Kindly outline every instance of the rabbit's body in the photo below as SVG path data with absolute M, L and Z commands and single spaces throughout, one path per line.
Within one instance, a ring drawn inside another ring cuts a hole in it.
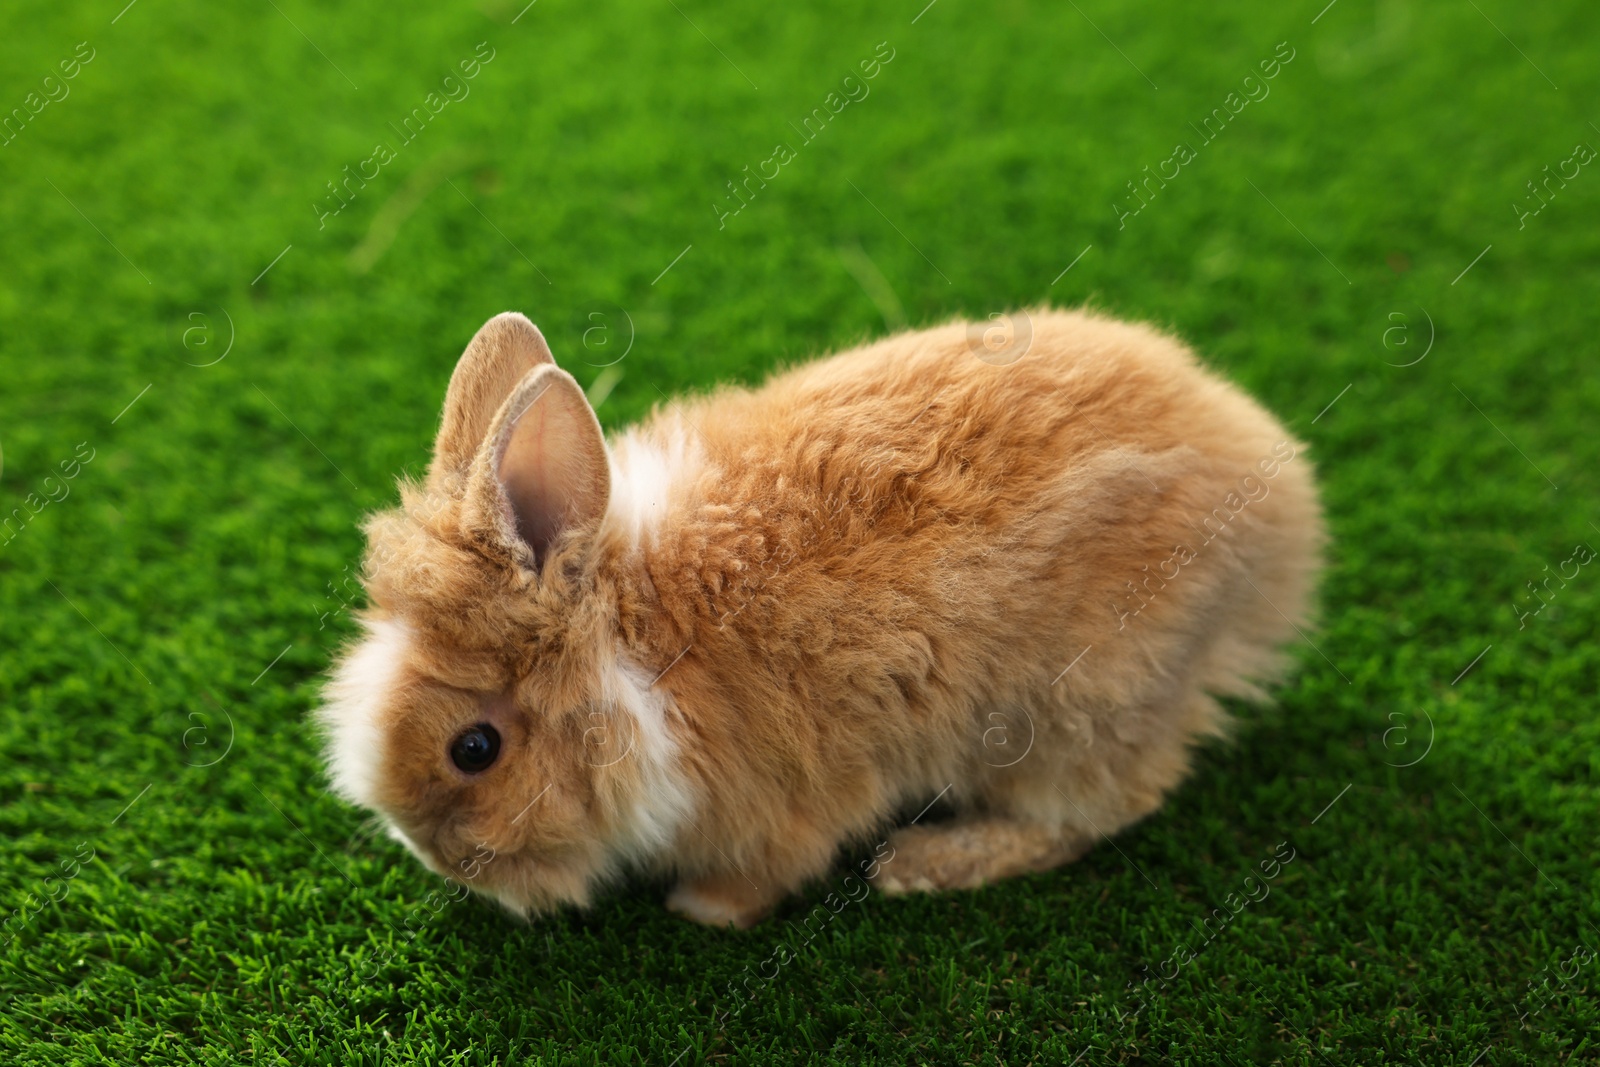
M 460 477 L 436 471 L 428 490 L 372 525 L 375 640 L 404 645 L 409 684 L 384 676 L 385 707 L 343 712 L 369 720 L 372 788 L 345 791 L 387 813 L 410 845 L 441 870 L 475 837 L 502 851 L 531 832 L 558 839 L 512 847 L 529 869 L 507 865 L 485 887 L 518 908 L 583 897 L 594 879 L 629 863 L 679 878 L 670 904 L 702 921 L 747 923 L 895 818 L 941 797 L 957 810 L 953 822 L 899 829 L 876 877 L 887 890 L 957 888 L 1058 864 L 1154 810 L 1186 774 L 1191 745 L 1224 725 L 1213 694 L 1255 697 L 1307 615 L 1322 535 L 1309 464 L 1273 417 L 1159 333 L 1078 313 L 1033 313 L 1031 347 L 1003 366 L 976 357 L 963 324 L 906 334 L 794 369 L 753 390 L 729 389 L 668 405 L 614 443 L 600 503 L 550 505 L 560 491 L 517 491 L 508 455 L 515 454 L 515 392 Z M 521 736 L 519 765 L 454 784 L 449 766 L 420 794 L 413 781 L 459 729 L 478 718 Z M 431 682 L 478 695 L 477 710 L 413 712 L 422 727 L 395 725 Z M 580 514 L 550 535 L 540 571 L 507 533 L 507 512 L 525 541 L 540 541 L 540 513 Z M 511 816 L 554 808 L 557 790 L 569 812 L 536 832 Z M 430 824 L 434 846 L 415 839 Z

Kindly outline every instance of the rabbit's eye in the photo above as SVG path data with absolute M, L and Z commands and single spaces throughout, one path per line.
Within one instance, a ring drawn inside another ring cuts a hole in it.
M 464 773 L 477 773 L 487 769 L 497 758 L 500 747 L 500 736 L 494 727 L 486 722 L 471 727 L 458 736 L 452 744 L 450 751 L 452 761 Z

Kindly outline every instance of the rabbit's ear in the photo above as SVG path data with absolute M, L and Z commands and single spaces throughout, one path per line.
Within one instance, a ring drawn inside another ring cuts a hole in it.
M 529 550 L 536 567 L 552 543 L 567 529 L 599 526 L 610 497 L 609 459 L 601 428 L 581 388 L 571 375 L 552 364 L 533 369 L 516 386 L 498 412 L 474 468 L 469 493 L 484 509 L 491 509 L 498 532 L 516 557 Z
M 428 479 L 434 488 L 448 473 L 467 469 L 484 442 L 494 417 L 514 387 L 535 367 L 555 362 L 540 330 L 520 312 L 504 312 L 489 320 L 474 337 L 462 355 L 450 379 Z

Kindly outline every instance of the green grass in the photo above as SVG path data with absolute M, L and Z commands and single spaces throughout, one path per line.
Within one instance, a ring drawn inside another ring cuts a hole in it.
M 1600 283 L 1600 173 L 1588 165 L 1521 229 L 1512 204 L 1581 142 L 1600 144 L 1593 6 L 1349 0 L 1282 5 L 937 3 L 768 5 L 648 0 L 510 2 L 340 6 L 296 0 L 218 6 L 9 4 L 0 36 L 0 108 L 17 107 L 84 40 L 95 57 L 0 153 L 0 515 L 61 493 L 0 547 L 0 916 L 14 919 L 0 962 L 0 1063 L 1032 1063 L 1535 1064 L 1600 1061 L 1596 846 L 1600 568 L 1585 566 L 1521 627 L 1512 605 L 1582 542 L 1598 546 L 1594 291 Z M 506 307 L 527 311 L 586 388 L 634 335 L 600 419 L 618 427 L 668 395 L 916 324 L 1048 302 L 1097 306 L 1175 329 L 1312 443 L 1335 539 L 1322 626 L 1276 709 L 1244 709 L 1236 743 L 1212 748 L 1162 813 L 1071 867 L 967 894 L 851 903 L 804 948 L 796 926 L 839 877 L 750 934 L 707 932 L 665 914 L 659 886 L 629 885 L 593 909 L 517 926 L 481 902 L 439 903 L 439 882 L 325 790 L 307 714 L 331 654 L 353 629 L 339 596 L 360 552 L 359 517 L 392 501 L 394 475 L 423 468 L 448 372 L 473 329 Z M 484 40 L 495 58 L 324 228 L 311 206 Z M 1135 990 L 1283 841 L 1296 859 L 1163 989 Z M 1190 130 L 1283 40 L 1296 56 L 1209 146 Z M 812 144 L 792 129 L 885 40 L 895 56 Z M 1182 140 L 1198 155 L 1123 229 L 1111 204 Z M 723 230 L 711 205 L 782 141 L 796 156 Z M 728 984 L 772 967 L 795 955 L 743 1002 Z M 76 478 L 46 483 L 83 443 Z M 65 892 L 45 878 L 83 862 Z

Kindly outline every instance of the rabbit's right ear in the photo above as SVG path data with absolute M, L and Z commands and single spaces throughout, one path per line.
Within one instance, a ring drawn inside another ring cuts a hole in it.
M 580 385 L 565 371 L 553 365 L 537 367 L 515 386 L 495 416 L 468 476 L 465 509 L 468 523 L 482 530 L 524 568 L 538 570 L 551 547 L 569 530 L 596 530 L 605 514 L 610 496 L 610 462 L 602 431 Z
M 490 319 L 473 338 L 462 355 L 450 379 L 427 483 L 435 489 L 450 472 L 465 472 L 484 441 L 494 417 L 515 386 L 536 366 L 554 363 L 549 347 L 540 331 L 529 319 L 517 312 L 504 312 Z

